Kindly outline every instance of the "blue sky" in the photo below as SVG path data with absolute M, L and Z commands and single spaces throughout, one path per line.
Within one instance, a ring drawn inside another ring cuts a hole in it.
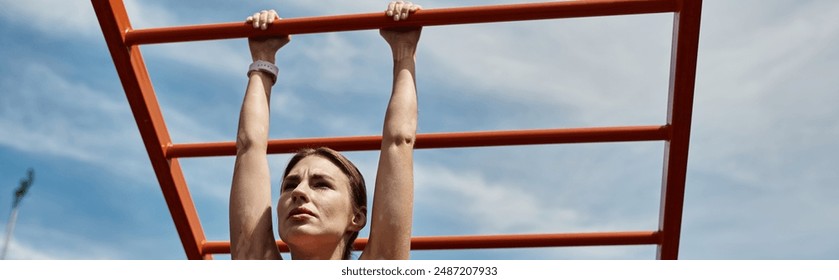
M 836 77 L 839 49 L 839 1 L 738 1 L 706 0 L 704 5 L 680 257 L 684 259 L 839 259 L 838 189 L 839 81 Z M 8 259 L 181 259 L 185 257 L 89 1 L 30 0 L 22 1 L 0 0 L 0 181 L 0 222 L 6 224 L 15 187 L 30 166 L 36 170 L 35 184 L 23 202 Z M 643 15 L 425 28 L 418 52 L 419 132 L 431 132 L 660 124 L 665 122 L 672 14 Z M 651 230 L 657 228 L 663 142 L 556 145 L 416 151 L 415 235 L 440 235 Z M 391 83 L 390 50 L 374 30 L 297 36 L 278 55 L 280 75 L 272 100 L 271 138 L 364 135 L 379 134 Z M 143 53 L 170 133 L 176 143 L 234 140 L 249 59 L 245 39 L 232 40 L 142 46 Z M 284 18 L 382 11 L 388 1 L 125 1 L 134 28 L 238 21 L 263 8 L 276 8 Z M 227 240 L 227 204 L 233 157 L 182 159 L 185 174 L 208 240 Z M 654 259 L 655 246 L 622 246 L 507 250 L 414 251 L 416 259 Z M 372 186 L 377 156 L 375 152 L 348 152 Z M 424 8 L 524 2 L 526 1 L 422 1 Z M 274 154 L 269 158 L 273 172 L 280 173 L 289 157 Z

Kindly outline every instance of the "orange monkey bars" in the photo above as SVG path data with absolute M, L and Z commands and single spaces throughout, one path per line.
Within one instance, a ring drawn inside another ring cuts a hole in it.
M 665 141 L 664 161 L 659 226 L 656 231 L 628 232 L 412 237 L 412 249 L 454 249 L 657 244 L 657 259 L 677 259 L 682 217 L 700 24 L 702 0 L 595 0 L 502 5 L 420 10 L 407 21 L 394 22 L 381 13 L 377 13 L 285 19 L 271 26 L 268 31 L 258 33 L 243 22 L 133 30 L 121 0 L 91 0 L 122 84 L 188 259 L 211 259 L 212 254 L 229 253 L 229 242 L 206 240 L 178 160 L 183 157 L 227 156 L 236 154 L 234 142 L 176 144 L 171 141 L 138 45 L 145 44 L 238 38 L 253 36 L 331 32 L 413 26 L 426 26 L 545 19 L 673 12 L 674 19 L 667 115 L 666 125 L 641 126 L 444 133 L 422 134 L 417 136 L 416 148 L 480 147 L 486 146 L 639 141 Z M 337 150 L 377 150 L 380 146 L 380 136 L 344 137 L 270 140 L 268 153 L 288 153 L 307 146 L 328 146 Z M 357 249 L 363 249 L 367 241 L 360 238 L 353 246 Z M 287 246 L 278 240 L 278 247 L 287 251 Z

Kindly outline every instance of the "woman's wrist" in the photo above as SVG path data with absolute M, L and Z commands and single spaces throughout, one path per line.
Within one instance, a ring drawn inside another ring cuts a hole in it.
M 252 62 L 260 61 L 260 60 L 269 62 L 273 64 L 276 64 L 275 60 L 276 60 L 274 55 L 252 55 Z
M 394 61 L 399 61 L 408 59 L 413 60 L 415 59 L 416 48 L 415 45 L 401 44 L 393 47 L 392 52 Z
M 416 61 L 415 56 L 416 55 L 410 55 L 408 56 L 394 56 L 393 60 L 395 65 L 410 64 L 415 64 Z
M 255 74 L 261 74 L 260 77 L 264 79 L 268 77 L 272 85 L 276 82 L 277 77 L 279 73 L 278 67 L 273 63 L 268 61 L 262 60 L 257 60 L 250 65 L 247 74 L 250 77 Z
M 416 65 L 416 61 L 414 57 L 405 57 L 401 58 L 394 58 L 393 66 L 394 74 L 395 74 L 400 71 L 406 69 L 412 71 L 415 69 Z

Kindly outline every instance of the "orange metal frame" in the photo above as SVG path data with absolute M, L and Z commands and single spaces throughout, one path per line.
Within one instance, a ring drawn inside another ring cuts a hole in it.
M 702 0 L 589 0 L 583 1 L 537 3 L 420 10 L 408 21 L 393 22 L 381 13 L 376 13 L 285 19 L 268 30 L 269 35 L 314 33 L 413 26 L 424 26 L 618 15 L 657 13 L 674 13 L 667 121 L 664 125 L 562 129 L 524 130 L 419 134 L 415 148 L 438 148 L 546 144 L 642 141 L 665 141 L 659 226 L 656 231 L 588 233 L 412 237 L 411 248 L 417 250 L 438 249 L 509 248 L 561 246 L 628 245 L 658 244 L 657 259 L 677 259 L 679 248 L 700 26 Z M 167 204 L 188 259 L 211 259 L 213 254 L 229 253 L 229 241 L 207 241 L 178 161 L 181 157 L 235 156 L 234 142 L 183 144 L 172 143 L 139 48 L 141 44 L 244 38 L 257 35 L 254 30 L 243 22 L 146 29 L 132 29 L 122 0 L 91 0 Z M 268 153 L 288 153 L 307 146 L 328 146 L 337 150 L 377 150 L 380 146 L 381 136 L 345 137 L 273 140 L 269 142 Z M 361 238 L 353 245 L 357 249 L 363 249 L 368 240 Z M 277 245 L 284 251 L 288 247 L 279 240 Z

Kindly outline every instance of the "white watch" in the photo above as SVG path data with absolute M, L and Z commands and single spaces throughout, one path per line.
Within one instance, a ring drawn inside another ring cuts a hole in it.
M 272 79 L 272 84 L 276 82 L 279 70 L 276 65 L 270 62 L 262 60 L 258 60 L 250 64 L 247 74 L 249 78 L 252 72 L 257 71 L 263 72 L 271 75 Z

